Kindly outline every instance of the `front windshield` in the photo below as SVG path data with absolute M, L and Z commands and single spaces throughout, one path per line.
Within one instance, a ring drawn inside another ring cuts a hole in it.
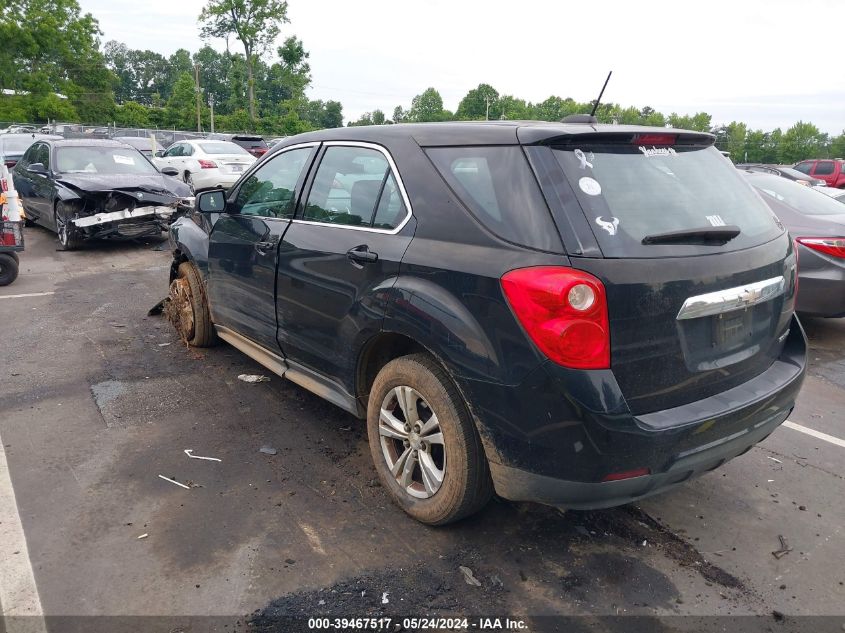
M 768 175 L 749 177 L 750 182 L 764 194 L 772 197 L 792 207 L 803 215 L 842 215 L 844 210 L 841 202 L 823 193 L 780 177 Z
M 56 167 L 59 172 L 66 173 L 118 174 L 153 174 L 158 172 L 155 167 L 135 149 L 103 146 L 58 147 Z
M 228 154 L 250 154 L 244 149 L 235 143 L 227 142 L 204 142 L 198 143 L 199 147 L 207 154 L 215 154 L 219 155 Z

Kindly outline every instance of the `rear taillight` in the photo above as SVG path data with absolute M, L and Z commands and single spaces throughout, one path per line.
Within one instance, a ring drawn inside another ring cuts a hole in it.
M 198 162 L 201 168 L 204 169 L 210 169 L 217 168 L 217 164 L 213 161 L 203 159 L 199 159 Z
M 838 258 L 845 258 L 845 238 L 818 238 L 800 237 L 795 240 L 802 245 L 819 252 Z
M 647 133 L 645 134 L 638 134 L 633 137 L 632 143 L 636 145 L 674 145 L 678 136 L 673 134 L 651 133 Z
M 533 267 L 510 271 L 502 277 L 501 282 L 504 293 L 517 318 L 532 340 L 546 356 L 562 366 L 580 369 L 607 369 L 610 365 L 610 335 L 606 294 L 603 284 L 595 277 L 583 271 L 564 267 Z

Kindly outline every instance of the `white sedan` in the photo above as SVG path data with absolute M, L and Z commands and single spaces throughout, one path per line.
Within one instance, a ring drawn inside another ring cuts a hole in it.
M 213 188 L 230 188 L 250 165 L 256 161 L 255 157 L 238 145 L 229 141 L 207 140 L 200 140 L 177 141 L 165 151 L 157 154 L 153 160 L 158 168 L 171 167 L 176 168 L 183 179 L 195 191 Z

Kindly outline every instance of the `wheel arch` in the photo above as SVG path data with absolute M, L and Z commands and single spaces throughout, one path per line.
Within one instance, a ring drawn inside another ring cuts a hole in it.
M 170 270 L 170 282 L 176 277 L 179 265 L 184 262 L 192 262 L 196 267 L 204 283 L 207 281 L 208 265 L 208 234 L 189 217 L 181 217 L 170 226 L 169 233 L 170 242 L 173 249 L 173 259 Z

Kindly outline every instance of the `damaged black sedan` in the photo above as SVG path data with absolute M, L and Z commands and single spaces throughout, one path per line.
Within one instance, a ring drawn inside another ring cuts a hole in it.
M 61 139 L 37 141 L 27 150 L 14 169 L 14 182 L 21 198 L 27 219 L 56 232 L 61 250 L 71 250 L 79 247 L 83 241 L 94 238 L 129 239 L 158 234 L 167 228 L 180 212 L 191 208 L 193 200 L 189 187 L 156 167 L 134 147 L 112 140 Z

